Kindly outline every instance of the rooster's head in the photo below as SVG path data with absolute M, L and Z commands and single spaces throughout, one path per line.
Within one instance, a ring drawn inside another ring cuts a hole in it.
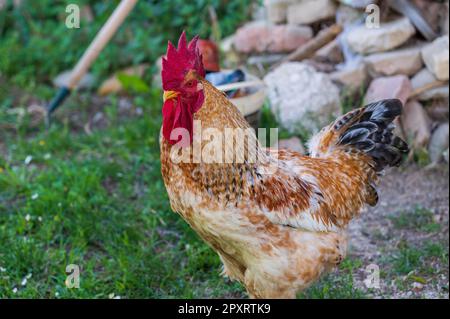
M 200 52 L 197 45 L 198 37 L 193 38 L 188 44 L 184 31 L 178 40 L 178 49 L 169 41 L 166 55 L 162 60 L 162 83 L 164 91 L 164 105 L 162 110 L 163 118 L 163 136 L 170 144 L 174 144 L 183 139 L 178 132 L 173 130 L 178 129 L 183 129 L 189 133 L 190 141 L 192 143 L 193 133 L 193 114 L 199 110 L 205 99 L 202 86 L 200 79 L 204 77 L 205 73 Z

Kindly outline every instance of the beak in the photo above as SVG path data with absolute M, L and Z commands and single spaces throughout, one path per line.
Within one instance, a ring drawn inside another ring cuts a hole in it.
M 179 94 L 179 92 L 173 91 L 164 91 L 163 96 L 163 100 L 164 102 L 168 100 L 176 98 Z

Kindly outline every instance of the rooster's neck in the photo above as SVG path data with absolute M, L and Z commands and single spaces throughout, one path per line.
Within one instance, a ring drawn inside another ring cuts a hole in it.
M 210 83 L 202 78 L 201 83 L 202 83 L 205 96 L 205 101 L 200 109 L 194 116 L 195 120 L 201 121 L 202 128 L 211 128 L 222 129 L 229 128 L 233 129 L 237 128 L 246 129 L 250 128 L 248 123 L 238 109 L 228 99 L 225 94 L 217 89 Z

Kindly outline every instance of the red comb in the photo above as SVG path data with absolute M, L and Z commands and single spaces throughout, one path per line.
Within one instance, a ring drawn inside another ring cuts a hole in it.
M 184 79 L 184 75 L 191 70 L 195 70 L 200 76 L 205 76 L 205 72 L 202 61 L 201 55 L 197 45 L 198 40 L 198 36 L 194 37 L 188 44 L 186 38 L 186 34 L 183 30 L 178 42 L 178 48 L 175 48 L 173 44 L 169 41 L 166 55 L 162 60 L 162 72 L 161 72 L 163 87 L 164 90 L 173 90 L 177 88 Z

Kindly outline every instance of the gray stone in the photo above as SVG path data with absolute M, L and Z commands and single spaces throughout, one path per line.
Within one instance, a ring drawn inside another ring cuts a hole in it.
M 271 109 L 282 126 L 293 133 L 316 133 L 323 127 L 327 125 L 339 115 L 341 110 L 340 105 L 339 90 L 337 86 L 333 84 L 328 75 L 317 72 L 311 67 L 304 63 L 294 62 L 283 64 L 267 75 L 264 80 L 268 88 L 268 94 Z
M 379 53 L 368 56 L 364 59 L 368 67 L 369 73 L 373 78 L 381 75 L 388 76 L 399 74 L 402 74 L 410 76 L 415 74 L 422 68 L 423 64 L 421 56 L 421 47 L 414 47 L 394 51 Z
M 287 18 L 288 24 L 310 24 L 322 20 L 329 18 L 334 17 L 337 9 L 336 4 L 331 0 L 302 0 L 302 1 L 292 4 L 288 6 L 287 14 Z
M 426 86 L 438 80 L 436 78 L 427 68 L 423 68 L 423 69 L 416 73 L 411 79 L 411 84 L 414 90 L 416 90 Z
M 426 46 L 422 49 L 422 56 L 426 66 L 436 77 L 438 79 L 444 81 L 449 80 L 449 35 L 443 36 L 437 39 L 430 44 Z
M 387 51 L 398 47 L 405 43 L 416 32 L 414 27 L 411 23 L 408 18 L 403 18 L 387 23 L 381 23 L 380 28 L 367 28 L 364 24 L 348 32 L 346 39 L 351 48 L 356 52 L 362 54 L 367 54 Z
M 428 152 L 432 163 L 437 163 L 443 159 L 444 152 L 449 148 L 449 122 L 440 125 L 435 129 L 431 137 L 428 148 Z

